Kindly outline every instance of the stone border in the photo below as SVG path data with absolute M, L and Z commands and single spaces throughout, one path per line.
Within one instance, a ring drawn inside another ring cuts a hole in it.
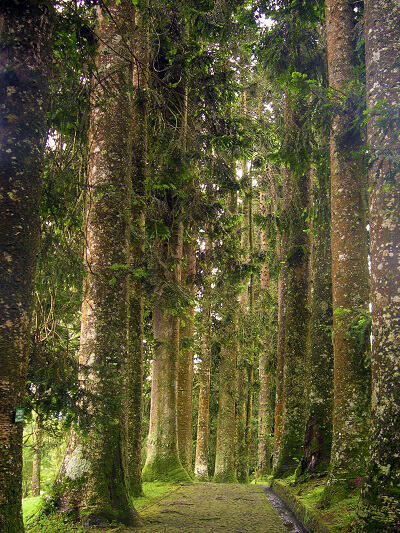
M 332 533 L 332 529 L 323 523 L 316 512 L 306 507 L 290 490 L 291 489 L 276 480 L 272 480 L 271 487 L 272 491 L 280 498 L 282 499 L 291 510 L 298 520 L 312 533 Z

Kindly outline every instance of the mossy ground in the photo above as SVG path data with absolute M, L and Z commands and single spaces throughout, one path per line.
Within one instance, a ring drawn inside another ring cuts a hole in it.
M 352 531 L 351 526 L 355 519 L 360 497 L 360 489 L 355 489 L 349 493 L 347 497 L 334 503 L 327 508 L 322 508 L 321 502 L 326 482 L 326 477 L 316 477 L 300 483 L 295 483 L 295 476 L 291 476 L 290 478 L 278 479 L 279 483 L 286 485 L 290 490 L 299 500 L 304 505 L 318 515 L 322 523 L 328 527 L 333 532 L 348 532 Z
M 139 512 L 143 523 L 142 527 L 129 529 L 125 527 L 116 526 L 107 530 L 101 529 L 102 533 L 128 533 L 139 532 L 154 533 L 179 531 L 192 532 L 217 532 L 288 533 L 286 528 L 275 510 L 271 507 L 260 486 L 231 484 L 195 483 L 180 485 L 156 482 L 144 484 L 144 497 L 134 499 L 134 505 Z M 68 522 L 68 517 L 59 515 L 53 517 L 47 524 L 43 523 L 32 528 L 26 528 L 32 533 L 65 533 L 70 531 L 76 533 L 88 533 L 88 530 Z M 90 529 L 90 533 L 98 531 L 95 529 Z

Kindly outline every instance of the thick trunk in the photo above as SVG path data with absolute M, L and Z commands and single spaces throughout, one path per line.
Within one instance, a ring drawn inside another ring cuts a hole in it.
M 41 480 L 40 476 L 41 472 L 41 454 L 43 433 L 42 426 L 42 421 L 40 416 L 35 412 L 32 413 L 33 437 L 33 462 L 32 471 L 31 490 L 31 494 L 33 497 L 40 496 L 40 490 Z
M 115 265 L 129 265 L 129 217 L 131 182 L 131 169 L 129 151 L 129 118 L 126 114 L 128 88 L 131 84 L 129 62 L 125 60 L 127 51 L 124 44 L 131 30 L 130 1 L 109 3 L 106 9 L 98 8 L 98 25 L 99 45 L 96 61 L 100 81 L 93 92 L 89 141 L 88 185 L 85 216 L 85 259 L 87 264 L 82 309 L 80 350 L 79 360 L 80 370 L 79 378 L 83 404 L 88 409 L 81 418 L 79 428 L 72 433 L 67 452 L 53 491 L 53 501 L 63 511 L 75 512 L 78 518 L 87 525 L 101 525 L 115 520 L 132 526 L 138 521 L 130 502 L 127 490 L 122 448 L 125 438 L 124 409 L 126 405 L 125 376 L 128 352 L 128 281 L 125 269 L 116 271 Z
M 194 332 L 194 306 L 190 304 L 186 311 L 187 315 L 184 319 L 185 324 L 181 329 L 181 349 L 179 354 L 178 367 L 178 385 L 177 398 L 178 420 L 178 440 L 179 456 L 183 466 L 189 474 L 192 474 L 192 399 L 193 377 L 193 354 Z M 188 297 L 193 301 L 195 297 L 194 277 L 196 272 L 196 256 L 194 247 L 191 243 L 184 246 L 184 258 L 187 262 L 183 275 L 183 285 Z
M 363 475 L 365 471 L 366 441 L 369 417 L 370 389 L 369 348 L 368 319 L 369 284 L 365 196 L 365 182 L 360 162 L 355 154 L 361 147 L 360 135 L 352 130 L 354 117 L 353 109 L 349 108 L 338 112 L 332 121 L 330 145 L 331 185 L 331 217 L 332 279 L 334 334 L 334 400 L 333 433 L 330 476 L 324 498 L 326 503 L 342 498 L 351 487 L 353 479 Z M 349 0 L 327 0 L 327 31 L 329 84 L 331 88 L 341 92 L 346 90 L 347 83 L 352 80 L 354 67 L 353 28 L 353 2 Z
M 18 533 L 24 530 L 21 510 L 22 488 L 22 423 L 15 423 L 15 410 L 24 406 L 28 343 L 32 306 L 32 292 L 39 232 L 40 178 L 42 156 L 46 140 L 47 70 L 50 63 L 49 37 L 51 33 L 50 20 L 51 2 L 33 0 L 22 3 L 2 2 L 0 9 L 0 106 L 2 113 L 0 132 L 0 348 L 1 355 L 0 379 L 0 530 Z
M 156 294 L 156 304 L 153 310 L 154 339 L 156 344 L 152 368 L 152 380 L 150 422 L 147 446 L 147 456 L 142 475 L 144 481 L 187 481 L 191 478 L 184 469 L 179 458 L 178 447 L 177 402 L 177 378 L 179 347 L 179 327 L 180 317 L 169 310 L 166 299 L 168 295 L 162 293 L 165 285 L 161 285 Z M 183 224 L 178 224 L 173 233 L 173 243 L 164 243 L 160 245 L 163 263 L 168 264 L 171 260 L 175 261 L 171 281 L 178 287 L 181 282 L 181 267 L 183 239 Z M 171 273 L 161 269 L 158 277 L 162 280 Z M 170 249 L 173 249 L 172 256 Z M 160 269 L 164 268 L 160 264 Z
M 276 477 L 295 472 L 297 465 L 297 458 L 302 457 L 307 413 L 307 386 L 308 374 L 307 370 L 309 343 L 309 261 L 310 247 L 308 229 L 304 213 L 309 208 L 310 186 L 310 177 L 307 172 L 297 179 L 287 170 L 284 186 L 285 201 L 284 230 L 287 235 L 287 252 L 283 259 L 286 264 L 285 316 L 284 321 L 284 353 L 282 399 L 282 415 L 280 445 L 278 449 L 273 472 Z
M 313 186 L 313 210 L 314 214 L 312 231 L 313 237 L 311 260 L 312 282 L 311 323 L 310 380 L 310 397 L 309 415 L 306 430 L 304 453 L 299 474 L 327 471 L 329 465 L 332 440 L 333 375 L 332 312 L 332 287 L 330 241 L 330 194 L 329 171 L 325 163 L 328 149 L 323 154 L 323 158 L 315 170 L 315 182 Z
M 400 254 L 400 173 L 397 159 L 400 149 L 398 125 L 390 121 L 388 112 L 387 119 L 382 113 L 383 123 L 379 124 L 378 117 L 372 117 L 368 125 L 368 143 L 372 150 L 372 164 L 369 172 L 372 290 L 372 331 L 373 335 L 372 362 L 372 431 L 367 480 L 362 495 L 362 515 L 365 531 L 400 531 L 400 464 L 399 460 L 400 438 L 400 357 L 400 278 L 399 274 Z M 385 100 L 388 111 L 400 105 L 399 41 L 400 7 L 397 1 L 367 0 L 365 7 L 366 29 L 367 101 L 369 110 L 373 111 L 375 105 Z

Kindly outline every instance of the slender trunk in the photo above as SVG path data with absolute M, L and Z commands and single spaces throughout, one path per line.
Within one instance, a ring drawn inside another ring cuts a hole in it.
M 400 279 L 399 275 L 400 253 L 400 174 L 397 160 L 400 149 L 398 125 L 382 112 L 381 117 L 372 117 L 368 125 L 368 143 L 372 150 L 372 164 L 369 172 L 372 290 L 372 329 L 373 337 L 372 360 L 372 432 L 366 484 L 363 490 L 361 514 L 364 522 L 362 531 L 400 531 L 400 465 L 399 461 L 400 437 L 400 357 Z M 365 19 L 367 82 L 367 104 L 370 111 L 380 102 L 385 101 L 384 109 L 391 111 L 400 105 L 399 45 L 400 7 L 397 1 L 367 0 L 365 4 Z
M 51 30 L 50 19 L 51 1 L 28 0 L 22 4 L 14 2 L 2 2 L 0 9 L 0 107 L 2 111 L 0 130 L 0 349 L 1 356 L 0 374 L 0 530 L 19 533 L 24 530 L 21 507 L 22 491 L 22 440 L 23 424 L 15 421 L 16 409 L 24 406 L 28 345 L 32 306 L 32 293 L 39 233 L 39 213 L 41 182 L 40 178 L 42 158 L 46 139 L 46 121 L 48 68 L 50 64 L 50 40 Z
M 42 421 L 40 416 L 34 410 L 32 414 L 33 436 L 33 459 L 32 474 L 31 493 L 33 497 L 40 496 L 40 490 L 41 480 L 40 476 L 41 472 L 41 459 L 42 439 L 43 435 L 42 426 Z
M 237 343 L 234 338 L 221 347 L 221 357 L 219 367 L 219 392 L 216 453 L 214 477 L 214 482 L 231 483 L 237 482 L 235 463 L 235 413 L 236 373 L 234 370 L 236 366 L 237 348 Z M 231 325 L 235 323 L 232 319 Z
M 332 311 L 332 287 L 330 241 L 330 194 L 329 169 L 325 163 L 327 159 L 328 147 L 322 153 L 322 160 L 318 163 L 315 173 L 315 183 L 313 187 L 313 210 L 314 214 L 312 232 L 313 238 L 311 260 L 312 279 L 311 328 L 310 375 L 310 407 L 305 440 L 304 453 L 299 474 L 305 473 L 324 472 L 329 468 L 332 439 L 333 376 Z
M 265 260 L 261 270 L 260 279 L 260 289 L 261 293 L 260 302 L 260 312 L 264 313 L 265 317 L 265 328 L 263 341 L 259 359 L 259 378 L 260 386 L 258 402 L 258 439 L 257 462 L 257 477 L 263 478 L 271 473 L 271 459 L 273 452 L 273 437 L 272 433 L 273 429 L 275 381 L 271 363 L 273 346 L 272 328 L 273 326 L 273 311 L 271 308 L 270 298 L 272 293 L 271 287 L 272 283 L 270 278 L 269 269 L 269 259 L 268 254 L 269 248 L 267 231 L 263 229 L 260 233 L 260 250 L 265 256 Z M 260 213 L 264 218 L 266 224 L 268 214 L 270 214 L 266 203 L 266 192 L 260 193 Z M 270 186 L 270 193 L 274 194 Z
M 142 475 L 144 481 L 189 481 L 190 477 L 184 469 L 179 458 L 178 447 L 177 402 L 177 377 L 179 349 L 179 327 L 180 317 L 168 309 L 168 294 L 163 293 L 165 285 L 163 283 L 156 292 L 156 304 L 153 310 L 154 340 L 156 344 L 152 368 L 152 384 L 149 435 L 147 445 L 147 456 Z M 162 243 L 160 247 L 163 264 L 174 262 L 171 281 L 176 287 L 181 285 L 181 268 L 183 237 L 183 225 L 178 223 L 173 232 L 172 243 Z M 159 279 L 163 280 L 171 275 L 160 265 Z
M 148 86 L 149 66 L 149 32 L 138 9 L 135 9 L 135 20 L 136 30 L 133 44 L 135 59 L 133 66 L 133 99 L 132 141 L 133 147 L 132 176 L 133 200 L 132 215 L 134 231 L 132 233 L 132 254 L 131 263 L 134 270 L 131 283 L 130 294 L 129 344 L 128 385 L 127 440 L 127 470 L 130 493 L 134 496 L 143 495 L 141 474 L 142 470 L 142 407 L 144 318 L 145 297 L 141 274 L 144 269 L 144 246 L 146 226 L 145 207 L 145 189 L 148 143 L 148 111 L 146 90 Z
M 237 362 L 238 344 L 237 340 L 238 324 L 238 317 L 237 286 L 235 281 L 230 281 L 227 285 L 227 295 L 225 301 L 224 331 L 222 341 L 219 368 L 219 393 L 217 427 L 216 455 L 213 481 L 220 482 L 237 482 L 235 463 L 235 433 L 236 423 L 235 402 L 237 395 Z M 230 200 L 230 213 L 237 214 L 237 194 L 232 192 Z
M 240 318 L 238 321 L 241 341 L 237 356 L 237 393 L 236 416 L 236 466 L 237 478 L 240 483 L 248 483 L 249 452 L 246 440 L 248 399 L 249 385 L 247 367 L 247 361 L 249 349 L 248 334 L 248 328 L 250 327 L 249 314 L 249 279 L 246 277 L 243 290 L 239 296 L 239 301 L 241 309 Z M 241 230 L 241 249 L 244 261 L 249 262 L 249 197 L 247 193 L 242 203 L 242 207 L 243 220 Z M 247 165 L 247 161 L 243 165 L 243 175 L 242 179 L 246 179 Z
M 178 420 L 178 438 L 179 456 L 183 466 L 189 474 L 192 474 L 192 400 L 193 378 L 193 354 L 194 332 L 194 308 L 191 303 L 186 311 L 187 315 L 184 319 L 185 324 L 181 329 L 181 348 L 178 363 L 178 387 L 177 398 Z M 187 262 L 183 275 L 183 285 L 188 297 L 193 301 L 195 297 L 194 277 L 196 272 L 196 258 L 195 249 L 193 244 L 185 244 L 184 249 L 184 257 Z
M 305 173 L 297 179 L 288 171 L 285 184 L 286 208 L 284 216 L 285 230 L 287 234 L 287 253 L 285 258 L 287 280 L 285 293 L 286 307 L 284 326 L 284 354 L 282 400 L 282 415 L 280 444 L 273 473 L 276 477 L 293 473 L 297 466 L 298 458 L 302 456 L 303 450 L 307 409 L 307 368 L 309 345 L 309 264 L 310 244 L 307 223 L 304 216 L 304 212 L 309 209 L 310 185 L 310 178 L 309 173 Z
M 98 28 L 99 44 L 96 60 L 99 81 L 93 92 L 89 141 L 88 185 L 85 215 L 85 259 L 88 266 L 84 282 L 79 363 L 80 389 L 85 409 L 78 428 L 72 432 L 66 454 L 53 490 L 53 504 L 63 511 L 74 512 L 86 526 L 108 524 L 114 520 L 129 525 L 137 524 L 138 520 L 130 502 L 126 485 L 126 475 L 123 459 L 123 445 L 125 441 L 125 414 L 126 400 L 125 375 L 128 356 L 128 279 L 125 270 L 117 271 L 115 265 L 129 265 L 129 218 L 131 183 L 131 168 L 129 139 L 130 117 L 126 115 L 128 88 L 131 84 L 129 62 L 124 59 L 127 53 L 124 43 L 131 30 L 131 3 L 127 0 L 118 4 L 112 1 L 98 10 Z
M 206 265 L 204 274 L 202 316 L 203 320 L 201 338 L 201 362 L 199 372 L 199 393 L 198 416 L 195 465 L 194 473 L 198 480 L 208 480 L 209 473 L 208 468 L 209 429 L 210 411 L 209 413 L 210 399 L 211 369 L 211 353 L 210 349 L 211 335 L 211 285 L 209 279 L 210 273 Z M 205 255 L 206 261 L 209 261 L 209 256 L 210 248 L 208 237 L 206 241 Z
M 368 429 L 370 395 L 369 334 L 365 326 L 368 322 L 369 283 L 365 196 L 365 182 L 360 162 L 354 154 L 362 147 L 359 133 L 353 131 L 354 112 L 349 108 L 340 111 L 333 117 L 330 144 L 331 182 L 331 209 L 332 227 L 331 231 L 334 340 L 334 402 L 333 435 L 330 476 L 324 495 L 325 503 L 342 498 L 356 481 L 352 481 L 365 473 L 366 440 Z M 327 0 L 327 20 L 328 68 L 330 88 L 342 92 L 346 90 L 346 85 L 353 79 L 354 59 L 353 34 L 353 2 L 349 0 Z

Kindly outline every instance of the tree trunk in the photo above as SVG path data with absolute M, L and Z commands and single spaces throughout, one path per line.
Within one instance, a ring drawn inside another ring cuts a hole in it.
M 161 285 L 156 292 L 156 304 L 153 310 L 154 340 L 156 344 L 152 368 L 152 380 L 150 422 L 147 446 L 147 456 L 142 475 L 144 481 L 189 481 L 190 477 L 184 469 L 179 458 L 178 445 L 177 404 L 177 377 L 179 349 L 179 326 L 180 318 L 172 309 L 168 309 L 167 294 L 163 293 L 165 285 Z M 173 261 L 174 265 L 171 282 L 177 287 L 181 285 L 181 267 L 183 239 L 183 225 L 179 222 L 173 232 L 172 243 L 161 243 L 161 259 L 164 265 Z M 160 265 L 159 279 L 163 280 L 171 274 Z
M 34 410 L 32 414 L 33 436 L 33 459 L 32 474 L 31 493 L 33 497 L 40 496 L 40 488 L 41 480 L 40 476 L 41 472 L 41 453 L 43 432 L 42 429 L 42 421 L 40 416 Z
M 241 341 L 237 356 L 237 392 L 236 415 L 236 466 L 237 478 L 240 483 L 248 483 L 249 452 L 246 440 L 249 384 L 247 368 L 248 366 L 247 360 L 249 349 L 249 344 L 248 339 L 250 323 L 249 316 L 249 278 L 244 279 L 244 288 L 239 296 L 240 309 L 239 336 Z M 243 218 L 241 230 L 241 251 L 245 262 L 249 262 L 249 196 L 246 194 L 242 204 L 242 210 Z M 243 175 L 242 180 L 246 179 L 247 165 L 247 161 L 243 165 Z
M 194 472 L 197 480 L 208 480 L 209 475 L 208 468 L 209 429 L 210 411 L 209 413 L 210 399 L 211 369 L 211 350 L 210 346 L 211 336 L 211 286 L 209 278 L 210 272 L 206 264 L 204 271 L 202 315 L 201 350 L 201 362 L 199 372 L 199 395 L 197 432 L 195 466 Z M 210 261 L 209 255 L 210 249 L 209 238 L 206 236 L 205 261 Z
M 131 83 L 129 61 L 124 59 L 128 52 L 124 46 L 131 30 L 131 2 L 127 0 L 118 4 L 112 1 L 98 10 L 98 28 L 99 44 L 96 60 L 99 82 L 93 91 L 89 143 L 88 188 L 86 202 L 85 259 L 87 264 L 82 309 L 80 350 L 79 360 L 80 370 L 79 377 L 83 404 L 87 409 L 82 415 L 79 428 L 72 433 L 66 454 L 53 491 L 53 500 L 60 510 L 74 512 L 86 526 L 107 524 L 114 520 L 131 526 L 139 521 L 131 505 L 127 490 L 122 448 L 125 438 L 124 409 L 126 405 L 125 376 L 128 352 L 128 279 L 125 267 L 129 266 L 129 218 L 131 183 L 131 171 L 129 143 L 129 120 L 127 94 Z
M 293 473 L 297 467 L 298 458 L 302 457 L 307 413 L 307 387 L 308 373 L 307 369 L 309 345 L 309 262 L 310 246 L 307 222 L 304 216 L 304 212 L 309 209 L 310 189 L 310 178 L 309 173 L 305 173 L 296 179 L 292 172 L 288 170 L 285 179 L 284 195 L 285 194 L 284 230 L 287 234 L 287 253 L 285 257 L 287 281 L 285 290 L 286 308 L 284 323 L 284 354 L 282 400 L 282 415 L 280 444 L 273 473 L 277 477 Z
M 194 308 L 191 303 L 186 311 L 187 315 L 184 319 L 185 324 L 181 329 L 181 349 L 179 354 L 178 367 L 178 385 L 177 398 L 178 420 L 178 441 L 179 455 L 182 465 L 190 475 L 193 475 L 192 458 L 192 400 L 193 378 L 193 354 L 194 332 Z M 193 244 L 185 244 L 184 249 L 184 257 L 187 262 L 183 275 L 183 286 L 188 298 L 193 301 L 195 297 L 195 292 L 194 279 L 196 271 L 196 258 L 195 249 Z
M 332 121 L 330 146 L 331 180 L 331 207 L 332 227 L 331 232 L 334 335 L 334 402 L 333 435 L 330 476 L 324 495 L 325 504 L 343 498 L 350 488 L 353 480 L 365 473 L 366 438 L 368 429 L 370 394 L 369 344 L 368 319 L 369 284 L 365 196 L 365 183 L 360 162 L 354 154 L 361 148 L 360 134 L 353 129 L 354 113 L 350 105 L 338 112 Z M 343 92 L 354 76 L 353 15 L 353 2 L 349 0 L 327 0 L 327 31 L 329 84 L 331 89 Z
M 373 335 L 372 360 L 372 430 L 367 479 L 363 490 L 361 514 L 364 521 L 365 531 L 400 531 L 400 465 L 399 461 L 400 439 L 400 357 L 400 279 L 399 275 L 400 253 L 400 174 L 398 162 L 400 147 L 398 125 L 390 120 L 390 112 L 400 105 L 399 41 L 400 7 L 396 0 L 367 0 L 365 4 L 365 19 L 367 82 L 367 107 L 373 114 L 374 106 L 385 101 L 380 113 L 368 122 L 368 143 L 372 150 L 372 164 L 369 171 L 372 293 L 372 331 Z
M 333 377 L 332 311 L 332 287 L 330 241 L 330 193 L 329 170 L 326 165 L 328 150 L 327 145 L 321 155 L 322 159 L 316 163 L 315 180 L 313 187 L 313 208 L 312 231 L 313 238 L 311 258 L 312 283 L 311 324 L 310 381 L 310 400 L 309 415 L 306 430 L 304 453 L 299 474 L 321 472 L 327 471 L 330 461 L 332 438 Z
M 228 344 L 221 347 L 221 357 L 219 367 L 219 392 L 216 453 L 214 476 L 213 480 L 216 482 L 227 483 L 233 483 L 237 482 L 235 463 L 235 398 L 237 385 L 235 367 L 236 367 L 237 347 L 236 339 L 233 338 Z M 232 319 L 231 325 L 235 323 Z
M 269 261 L 268 252 L 269 248 L 267 231 L 264 228 L 260 233 L 260 251 L 265 254 L 265 260 L 261 270 L 260 279 L 261 303 L 259 312 L 264 313 L 265 319 L 265 324 L 264 337 L 259 359 L 259 378 L 260 386 L 258 402 L 258 439 L 257 462 L 257 477 L 263 478 L 271 473 L 271 458 L 273 454 L 273 437 L 274 407 L 274 397 L 276 388 L 274 375 L 272 371 L 273 366 L 270 361 L 276 357 L 271 357 L 271 353 L 274 348 L 272 333 L 273 312 L 271 308 L 270 298 L 272 293 L 271 287 L 272 283 L 270 277 L 269 270 Z M 264 223 L 267 223 L 267 218 L 270 213 L 270 210 L 266 203 L 267 192 L 260 193 L 260 213 L 264 218 Z M 274 194 L 271 186 L 268 184 L 270 195 Z
M 48 68 L 51 61 L 49 39 L 52 30 L 50 20 L 51 3 L 46 1 L 27 1 L 23 3 L 2 2 L 0 9 L 0 105 L 2 112 L 0 131 L 0 320 L 0 456 L 0 530 L 19 533 L 24 530 L 21 507 L 22 491 L 22 441 L 23 423 L 15 423 L 15 411 L 24 405 L 28 344 L 32 306 L 32 293 L 39 233 L 39 213 L 41 182 L 40 176 L 42 159 L 46 138 L 46 121 Z
M 149 71 L 149 34 L 148 29 L 138 9 L 135 9 L 135 21 L 136 29 L 133 41 L 133 46 L 135 57 L 133 65 L 133 76 L 132 151 L 132 174 L 133 196 L 132 217 L 133 221 L 132 244 L 132 266 L 134 270 L 131 283 L 130 295 L 129 348 L 128 389 L 127 434 L 127 464 L 128 483 L 130 494 L 137 497 L 142 495 L 142 417 L 143 363 L 144 316 L 145 296 L 141 275 L 144 270 L 144 244 L 146 227 L 145 204 L 145 190 L 148 143 L 148 115 L 147 94 Z
M 237 395 L 237 362 L 238 344 L 237 340 L 238 326 L 238 306 L 239 308 L 237 281 L 232 281 L 228 279 L 226 290 L 223 329 L 219 368 L 219 392 L 217 426 L 216 455 L 213 481 L 226 483 L 237 482 L 235 463 L 235 435 L 236 421 L 235 402 Z M 235 191 L 230 198 L 230 214 L 237 214 L 237 196 Z

